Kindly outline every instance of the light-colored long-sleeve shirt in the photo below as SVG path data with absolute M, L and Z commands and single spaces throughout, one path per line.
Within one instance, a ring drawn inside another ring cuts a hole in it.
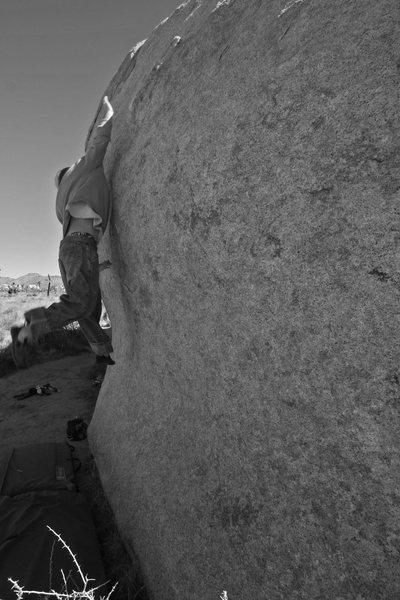
M 106 228 L 111 214 L 111 197 L 103 166 L 103 162 L 111 135 L 112 123 L 112 117 L 103 120 L 95 129 L 87 147 L 86 153 L 72 165 L 61 180 L 56 199 L 56 216 L 63 226 L 63 236 L 66 235 L 72 217 L 93 219 L 93 226 L 97 233 L 98 242 Z

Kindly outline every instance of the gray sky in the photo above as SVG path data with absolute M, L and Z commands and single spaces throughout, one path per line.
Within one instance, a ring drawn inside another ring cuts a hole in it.
M 58 274 L 57 254 L 62 229 L 56 218 L 54 208 L 55 195 L 54 174 L 62 166 L 71 164 L 83 153 L 85 138 L 95 111 L 105 89 L 130 49 L 139 41 L 145 39 L 158 24 L 172 13 L 183 0 L 40 0 L 0 0 L 0 175 L 1 187 L 0 208 L 0 276 L 16 277 L 31 272 Z

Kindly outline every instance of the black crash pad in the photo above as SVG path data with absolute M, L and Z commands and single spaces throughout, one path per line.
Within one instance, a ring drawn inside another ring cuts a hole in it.
M 5 600 L 15 600 L 16 596 L 8 579 L 17 580 L 26 590 L 44 592 L 54 590 L 60 593 L 66 593 L 61 571 L 67 576 L 67 593 L 82 590 L 83 584 L 71 557 L 48 529 L 48 525 L 60 535 L 75 555 L 84 575 L 95 580 L 90 587 L 95 587 L 105 582 L 104 570 L 89 506 L 82 494 L 71 492 L 37 492 L 24 494 L 13 497 L 6 496 L 0 497 L 0 599 Z M 105 586 L 96 594 L 96 598 L 107 595 Z
M 76 491 L 74 472 L 79 464 L 73 457 L 73 447 L 66 443 L 43 443 L 12 448 L 8 447 L 0 447 L 0 495 L 14 496 L 21 493 L 44 490 L 61 490 Z

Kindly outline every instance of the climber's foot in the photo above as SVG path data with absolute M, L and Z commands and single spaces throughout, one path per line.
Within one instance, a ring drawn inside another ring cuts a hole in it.
M 27 326 L 15 326 L 11 328 L 11 335 L 12 343 L 11 348 L 13 360 L 16 366 L 20 368 L 26 367 L 27 363 L 27 358 L 29 354 L 31 345 L 33 344 L 33 339 L 31 329 Z
M 96 364 L 102 364 L 111 365 L 115 365 L 115 361 L 112 359 L 110 355 L 106 355 L 100 356 L 101 355 L 96 355 Z
M 29 325 L 25 325 L 19 328 L 18 337 L 18 342 L 22 344 L 26 344 L 27 343 L 32 345 L 34 341 L 31 328 Z

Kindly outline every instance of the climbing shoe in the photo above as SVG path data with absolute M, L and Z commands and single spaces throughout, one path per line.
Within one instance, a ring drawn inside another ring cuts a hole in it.
M 28 358 L 33 340 L 32 336 L 26 330 L 26 326 L 18 327 L 20 326 L 13 326 L 10 331 L 12 343 L 11 348 L 13 361 L 18 368 L 23 368 L 27 366 L 27 358 Z
M 111 365 L 115 365 L 115 361 L 112 359 L 110 355 L 103 355 L 105 356 L 96 355 L 96 364 L 102 364 Z

